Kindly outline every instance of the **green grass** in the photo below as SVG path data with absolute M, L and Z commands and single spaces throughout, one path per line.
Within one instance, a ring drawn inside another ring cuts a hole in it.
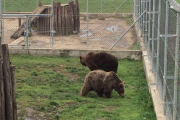
M 180 4 L 180 0 L 176 0 L 179 4 Z
M 2 0 L 2 7 L 3 11 L 8 12 L 30 12 L 34 11 L 37 6 L 37 1 L 39 0 L 6 0 L 5 4 L 4 5 L 4 0 Z M 115 12 L 116 10 L 121 4 L 125 0 L 103 0 L 102 9 L 103 7 L 103 13 L 111 13 Z M 97 13 L 101 12 L 101 0 L 89 0 L 89 12 L 93 13 Z M 123 12 L 127 13 L 128 12 L 132 12 L 133 6 L 133 0 L 127 0 L 117 11 L 123 13 Z M 80 11 L 82 12 L 86 12 L 86 0 L 79 0 Z M 51 0 L 41 0 L 43 4 L 51 4 Z M 67 2 L 67 0 L 54 0 L 54 2 L 68 3 Z M 5 9 L 4 7 L 5 5 Z
M 153 106 L 146 82 L 143 66 L 142 62 L 133 60 L 125 59 L 119 60 L 118 76 L 125 81 L 125 98 L 121 98 L 114 90 L 112 94 L 112 98 L 108 99 L 98 97 L 94 91 L 90 92 L 86 97 L 82 97 L 79 95 L 84 79 L 85 75 L 89 72 L 89 69 L 81 65 L 78 58 L 62 57 L 38 57 L 22 55 L 12 55 L 11 60 L 12 64 L 16 66 L 15 74 L 16 80 L 16 94 L 18 109 L 18 115 L 20 119 L 27 114 L 26 112 L 26 108 L 31 108 L 35 110 L 35 114 L 42 112 L 44 113 L 46 118 L 50 120 L 91 120 L 156 120 L 154 111 L 153 110 Z

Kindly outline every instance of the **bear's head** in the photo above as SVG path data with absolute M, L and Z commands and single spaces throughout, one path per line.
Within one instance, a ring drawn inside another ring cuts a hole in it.
M 125 87 L 125 82 L 123 81 L 122 80 L 119 84 L 118 88 L 118 92 L 121 97 L 124 97 Z
M 87 66 L 86 61 L 86 56 L 80 56 L 80 62 L 83 66 Z
M 120 81 L 116 86 L 115 89 L 122 98 L 124 98 L 125 86 L 125 82 L 124 81 Z

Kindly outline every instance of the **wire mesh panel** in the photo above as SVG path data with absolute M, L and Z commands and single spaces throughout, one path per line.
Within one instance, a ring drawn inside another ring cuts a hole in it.
M 141 8 L 146 7 L 146 15 L 145 13 L 146 18 L 143 23 L 144 28 L 140 27 L 143 25 L 139 24 L 138 25 L 138 26 L 143 32 L 144 33 L 142 37 L 145 45 L 148 52 L 148 55 L 152 65 L 153 71 L 156 77 L 157 86 L 159 90 L 160 96 L 162 100 L 164 107 L 164 111 L 166 115 L 167 120 L 179 120 L 180 111 L 179 104 L 180 103 L 179 96 L 180 92 L 179 77 L 178 77 L 180 73 L 179 70 L 179 65 L 177 61 L 178 61 L 179 57 L 179 33 L 180 35 L 179 28 L 179 19 L 177 15 L 179 15 L 180 7 L 177 3 L 171 0 L 167 1 L 168 0 L 154 0 L 146 1 L 147 4 L 144 4 L 138 0 L 136 0 L 135 3 L 139 3 L 141 7 Z M 141 9 L 139 14 L 135 14 L 137 19 L 137 15 L 142 14 Z M 135 6 L 135 10 L 138 9 L 139 11 L 139 6 Z M 139 23 L 142 23 L 140 19 Z M 145 36 L 147 33 L 147 37 Z

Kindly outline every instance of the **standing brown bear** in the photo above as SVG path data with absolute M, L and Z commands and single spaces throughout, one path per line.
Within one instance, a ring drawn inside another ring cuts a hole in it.
M 105 52 L 90 52 L 85 56 L 80 56 L 80 63 L 83 65 L 88 67 L 91 71 L 99 69 L 106 71 L 106 72 L 113 71 L 116 73 L 117 73 L 118 65 L 118 60 L 115 56 Z
M 106 72 L 101 70 L 95 70 L 90 72 L 86 75 L 85 79 L 84 84 L 81 91 L 80 95 L 83 96 L 87 95 L 89 92 L 90 91 L 95 91 L 98 95 L 99 97 L 103 97 L 104 94 L 104 97 L 109 98 L 111 97 L 111 93 L 113 89 L 118 92 L 118 94 L 122 97 L 124 97 L 125 86 L 124 85 L 124 81 L 121 81 L 118 77 L 115 72 L 111 71 L 110 72 Z

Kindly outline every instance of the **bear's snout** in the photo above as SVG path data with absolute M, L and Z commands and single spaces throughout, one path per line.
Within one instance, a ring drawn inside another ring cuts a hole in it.
M 123 99 L 124 97 L 124 93 L 120 93 L 120 95 Z

